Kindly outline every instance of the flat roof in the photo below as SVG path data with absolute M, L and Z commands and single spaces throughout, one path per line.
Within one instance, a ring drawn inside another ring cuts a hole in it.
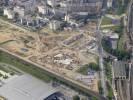
M 50 84 L 45 83 L 42 81 L 38 79 L 37 79 L 30 75 L 25 74 L 23 75 L 22 75 L 14 79 L 13 79 L 8 83 L 7 83 L 1 87 L 0 88 L 0 96 L 7 98 L 9 100 L 43 100 L 49 96 L 57 92 L 58 92 L 55 88 L 51 87 Z
M 115 78 L 122 77 L 126 77 L 126 71 L 127 63 L 125 62 L 120 61 L 117 61 L 113 62 L 113 67 L 114 71 L 113 69 L 114 73 Z

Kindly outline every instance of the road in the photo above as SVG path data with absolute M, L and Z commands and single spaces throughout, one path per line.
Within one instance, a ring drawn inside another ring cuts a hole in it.
M 103 61 L 103 53 L 104 55 L 102 45 L 101 43 L 102 39 L 102 34 L 100 32 L 100 28 L 103 17 L 100 19 L 99 20 L 97 28 L 97 32 L 96 33 L 98 41 L 99 49 L 98 47 L 99 53 L 99 65 L 101 70 L 100 74 L 102 87 L 103 89 L 103 96 L 106 97 L 107 95 L 107 91 L 105 77 L 105 71 Z

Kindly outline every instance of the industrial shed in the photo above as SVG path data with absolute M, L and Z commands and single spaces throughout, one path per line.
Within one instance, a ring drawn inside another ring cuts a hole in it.
M 113 70 L 114 78 L 117 79 L 126 79 L 127 75 L 126 71 L 129 66 L 128 63 L 121 61 L 114 61 L 113 64 Z
M 25 75 L 22 75 L 14 79 L 13 79 L 7 83 L 5 84 L 1 87 L 0 88 L 0 96 L 1 96 L 7 99 L 8 100 L 44 100 L 52 95 L 57 94 L 58 92 L 58 91 L 49 85 L 43 82 L 38 79 L 35 78 L 31 76 L 26 74 L 27 75 L 23 74 Z

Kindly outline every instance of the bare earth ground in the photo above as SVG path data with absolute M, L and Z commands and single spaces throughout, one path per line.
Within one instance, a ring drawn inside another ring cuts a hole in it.
M 70 31 L 54 32 L 48 29 L 48 27 L 45 28 L 41 30 L 39 34 L 32 32 L 19 28 L 16 26 L 7 23 L 0 20 L 0 46 L 4 48 L 25 58 L 44 66 L 46 66 L 50 69 L 61 74 L 70 78 L 81 82 L 84 84 L 89 86 L 91 90 L 98 92 L 98 85 L 97 87 L 98 79 L 98 75 L 96 74 L 94 79 L 90 81 L 93 84 L 88 84 L 87 82 L 79 80 L 77 77 L 83 78 L 87 76 L 82 75 L 79 73 L 77 73 L 77 70 L 81 67 L 86 64 L 88 64 L 91 62 L 96 62 L 97 57 L 97 53 L 88 49 L 91 42 L 95 43 L 95 39 L 96 38 L 92 37 L 93 33 L 87 31 L 83 34 L 77 31 Z M 90 26 L 86 26 L 87 28 Z M 85 28 L 84 26 L 83 29 Z

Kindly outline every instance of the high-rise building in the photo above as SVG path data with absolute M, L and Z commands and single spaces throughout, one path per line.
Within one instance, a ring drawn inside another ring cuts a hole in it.
M 102 8 L 103 2 L 103 0 L 67 0 L 67 2 L 65 2 L 67 6 L 65 7 L 67 7 L 67 11 L 69 12 L 73 12 L 71 13 L 76 12 L 87 12 L 89 14 L 95 14 L 100 12 Z

